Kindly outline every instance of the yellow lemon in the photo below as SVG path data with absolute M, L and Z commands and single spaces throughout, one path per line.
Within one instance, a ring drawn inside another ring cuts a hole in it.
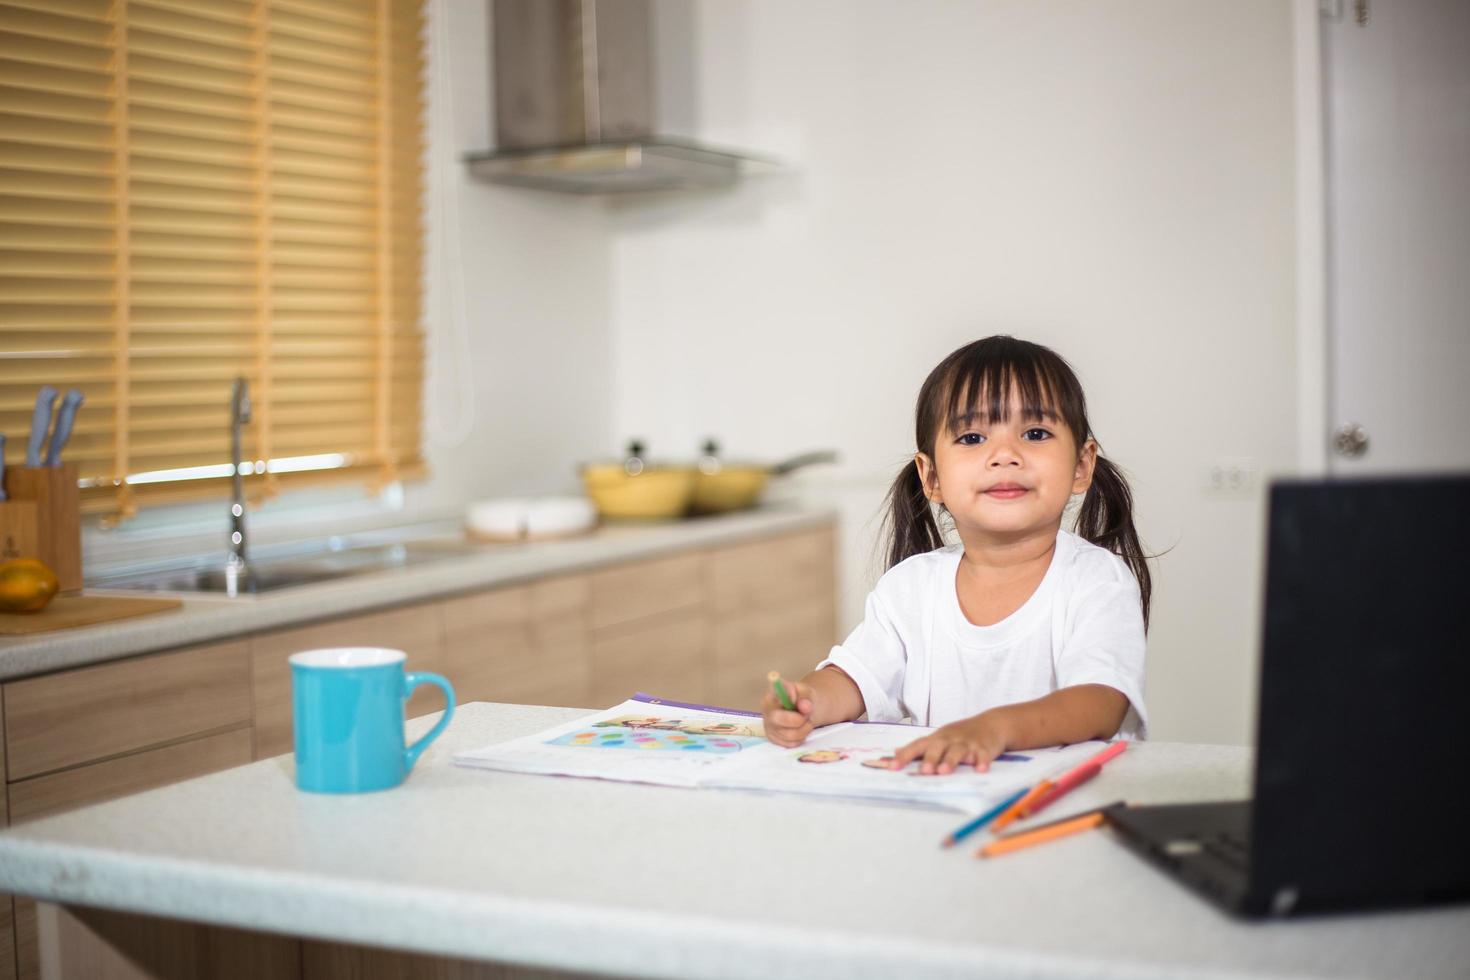
M 36 612 L 44 609 L 58 591 L 59 583 L 55 573 L 38 559 L 19 558 L 0 562 L 0 612 Z

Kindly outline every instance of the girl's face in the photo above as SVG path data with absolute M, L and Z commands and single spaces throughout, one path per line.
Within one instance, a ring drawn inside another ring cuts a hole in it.
M 948 421 L 936 436 L 933 459 L 920 452 L 916 458 L 927 496 L 948 510 L 963 541 L 990 538 L 1012 539 L 1035 533 L 1055 533 L 1070 495 L 1085 492 L 1090 484 L 1096 456 L 1096 445 L 1091 439 L 1079 450 L 1074 436 L 1057 415 L 1023 416 L 1019 398 L 1012 397 L 1006 421 L 990 419 L 975 411 Z M 975 402 L 983 407 L 986 400 L 982 397 Z

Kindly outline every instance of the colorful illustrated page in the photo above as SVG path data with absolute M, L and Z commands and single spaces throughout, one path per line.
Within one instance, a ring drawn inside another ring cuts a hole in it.
M 546 742 L 545 744 L 596 749 L 615 749 L 645 752 L 705 753 L 711 754 L 734 753 L 765 742 L 761 723 L 757 721 L 746 723 L 668 717 L 656 715 L 626 715 L 593 723 L 576 732 L 568 732 Z
M 457 764 L 516 772 L 563 775 L 682 786 L 700 785 L 709 773 L 729 764 L 737 756 L 768 747 L 759 716 L 699 706 L 671 703 L 642 695 L 611 709 L 535 735 L 455 755 Z

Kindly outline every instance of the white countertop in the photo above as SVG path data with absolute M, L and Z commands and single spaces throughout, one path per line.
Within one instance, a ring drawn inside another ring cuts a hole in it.
M 290 755 L 18 826 L 0 834 L 0 891 L 237 927 L 525 965 L 657 977 L 1266 977 L 1464 977 L 1470 960 L 1470 908 L 1256 924 L 1235 922 L 1150 868 L 1101 830 L 986 862 L 936 844 L 958 821 L 953 814 L 810 799 L 506 774 L 453 767 L 452 752 L 531 733 L 581 715 L 580 709 L 467 704 L 400 789 L 359 796 L 319 796 L 294 790 Z M 1075 810 L 1112 801 L 1177 802 L 1244 796 L 1248 788 L 1249 750 L 1233 747 L 1143 742 L 1109 764 L 1105 776 L 1075 792 Z M 435 719 L 426 716 L 409 724 L 416 735 Z
M 187 597 L 181 609 L 95 625 L 28 635 L 0 637 L 0 681 L 179 646 L 231 638 L 260 631 L 430 599 L 695 548 L 711 546 L 832 523 L 833 512 L 794 507 L 765 507 L 740 513 L 664 523 L 608 525 L 582 537 L 536 542 L 486 545 L 472 554 L 449 555 L 437 561 L 313 584 L 248 598 Z

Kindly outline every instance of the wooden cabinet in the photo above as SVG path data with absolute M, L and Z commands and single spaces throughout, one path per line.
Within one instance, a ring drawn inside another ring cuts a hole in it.
M 826 656 L 837 637 L 835 579 L 835 538 L 832 529 L 824 528 L 809 532 L 737 545 L 710 552 L 706 568 L 710 597 L 712 646 L 708 683 L 713 704 L 756 711 L 766 688 L 766 674 L 773 669 L 792 679 L 802 677 Z
M 601 631 L 624 624 L 647 620 L 657 616 L 701 606 L 706 598 L 702 576 L 704 553 L 696 552 L 669 557 L 639 561 L 597 571 L 591 575 L 591 630 Z
M 574 575 L 453 598 L 442 603 L 441 612 L 445 640 L 442 669 L 454 685 L 459 702 L 490 701 L 582 707 L 592 705 L 590 649 L 588 630 L 591 591 L 588 576 Z
M 737 616 L 752 611 L 814 603 L 835 604 L 835 535 L 831 527 L 749 542 L 713 550 L 705 554 L 711 609 L 717 617 Z
M 390 647 L 408 652 L 407 669 L 437 671 L 451 679 L 460 702 L 482 700 L 604 708 L 641 691 L 676 700 L 749 708 L 759 703 L 770 668 L 798 678 L 824 657 L 835 638 L 834 531 L 824 527 L 565 575 L 362 615 L 260 633 L 247 638 L 137 657 L 5 683 L 0 689 L 0 789 L 0 826 L 292 751 L 292 715 L 289 655 L 306 649 L 341 646 Z M 109 913 L 82 924 L 63 909 L 0 895 L 0 980 L 34 980 L 44 957 L 82 971 L 112 969 L 99 935 L 118 939 L 124 919 Z M 197 926 L 187 962 L 245 961 L 229 953 L 231 936 Z M 407 703 L 409 717 L 441 709 L 442 694 L 426 685 Z M 297 955 L 293 944 L 269 951 L 288 960 Z
M 712 628 L 713 642 L 712 668 L 709 672 L 710 700 L 720 706 L 759 711 L 761 700 L 768 686 L 767 673 L 774 669 L 788 679 L 800 679 L 826 657 L 834 642 L 835 614 L 831 603 L 814 603 L 809 605 L 793 604 L 770 610 L 760 610 L 715 620 Z
M 293 750 L 291 686 L 288 658 L 296 652 L 327 647 L 360 646 L 398 649 L 407 652 L 406 669 L 442 671 L 443 638 L 437 603 L 425 603 L 362 616 L 339 619 L 257 635 L 250 640 L 255 728 L 255 759 L 266 758 Z M 406 709 L 409 718 L 442 709 L 442 696 L 436 688 L 427 686 L 414 693 Z
M 708 620 L 700 608 L 663 616 L 624 629 L 595 632 L 592 647 L 592 701 L 597 708 L 615 705 L 640 691 L 679 701 L 706 703 L 706 652 L 708 636 Z
M 0 980 L 16 980 L 16 965 L 13 902 L 9 895 L 0 895 Z
M 252 737 L 249 727 L 239 727 L 228 731 L 176 743 L 17 782 L 9 787 L 11 820 L 18 822 L 252 762 Z
M 53 970 L 47 972 L 60 980 L 187 980 L 301 980 L 301 942 L 293 937 L 269 935 L 223 927 L 194 924 L 102 909 L 43 905 L 43 933 L 53 951 L 47 956 Z
M 246 642 L 237 641 L 163 654 L 143 656 L 7 683 L 4 687 L 8 779 L 17 780 L 227 728 L 251 724 L 250 667 Z
M 6 737 L 6 809 L 12 822 L 28 819 L 238 765 L 250 760 L 251 706 L 249 650 L 246 641 L 233 641 L 106 663 L 8 683 L 3 687 L 3 727 Z M 43 941 L 39 921 L 55 922 L 62 912 L 26 899 L 4 897 L 0 917 L 13 917 L 13 928 L 7 931 L 15 974 L 22 980 L 39 978 Z M 50 955 L 59 955 L 59 940 L 51 935 L 46 947 Z
M 599 708 L 615 704 L 640 691 L 689 702 L 704 701 L 708 638 L 707 595 L 704 580 L 704 553 L 695 552 L 652 560 L 636 562 L 601 570 L 591 575 L 591 624 L 592 703 Z

